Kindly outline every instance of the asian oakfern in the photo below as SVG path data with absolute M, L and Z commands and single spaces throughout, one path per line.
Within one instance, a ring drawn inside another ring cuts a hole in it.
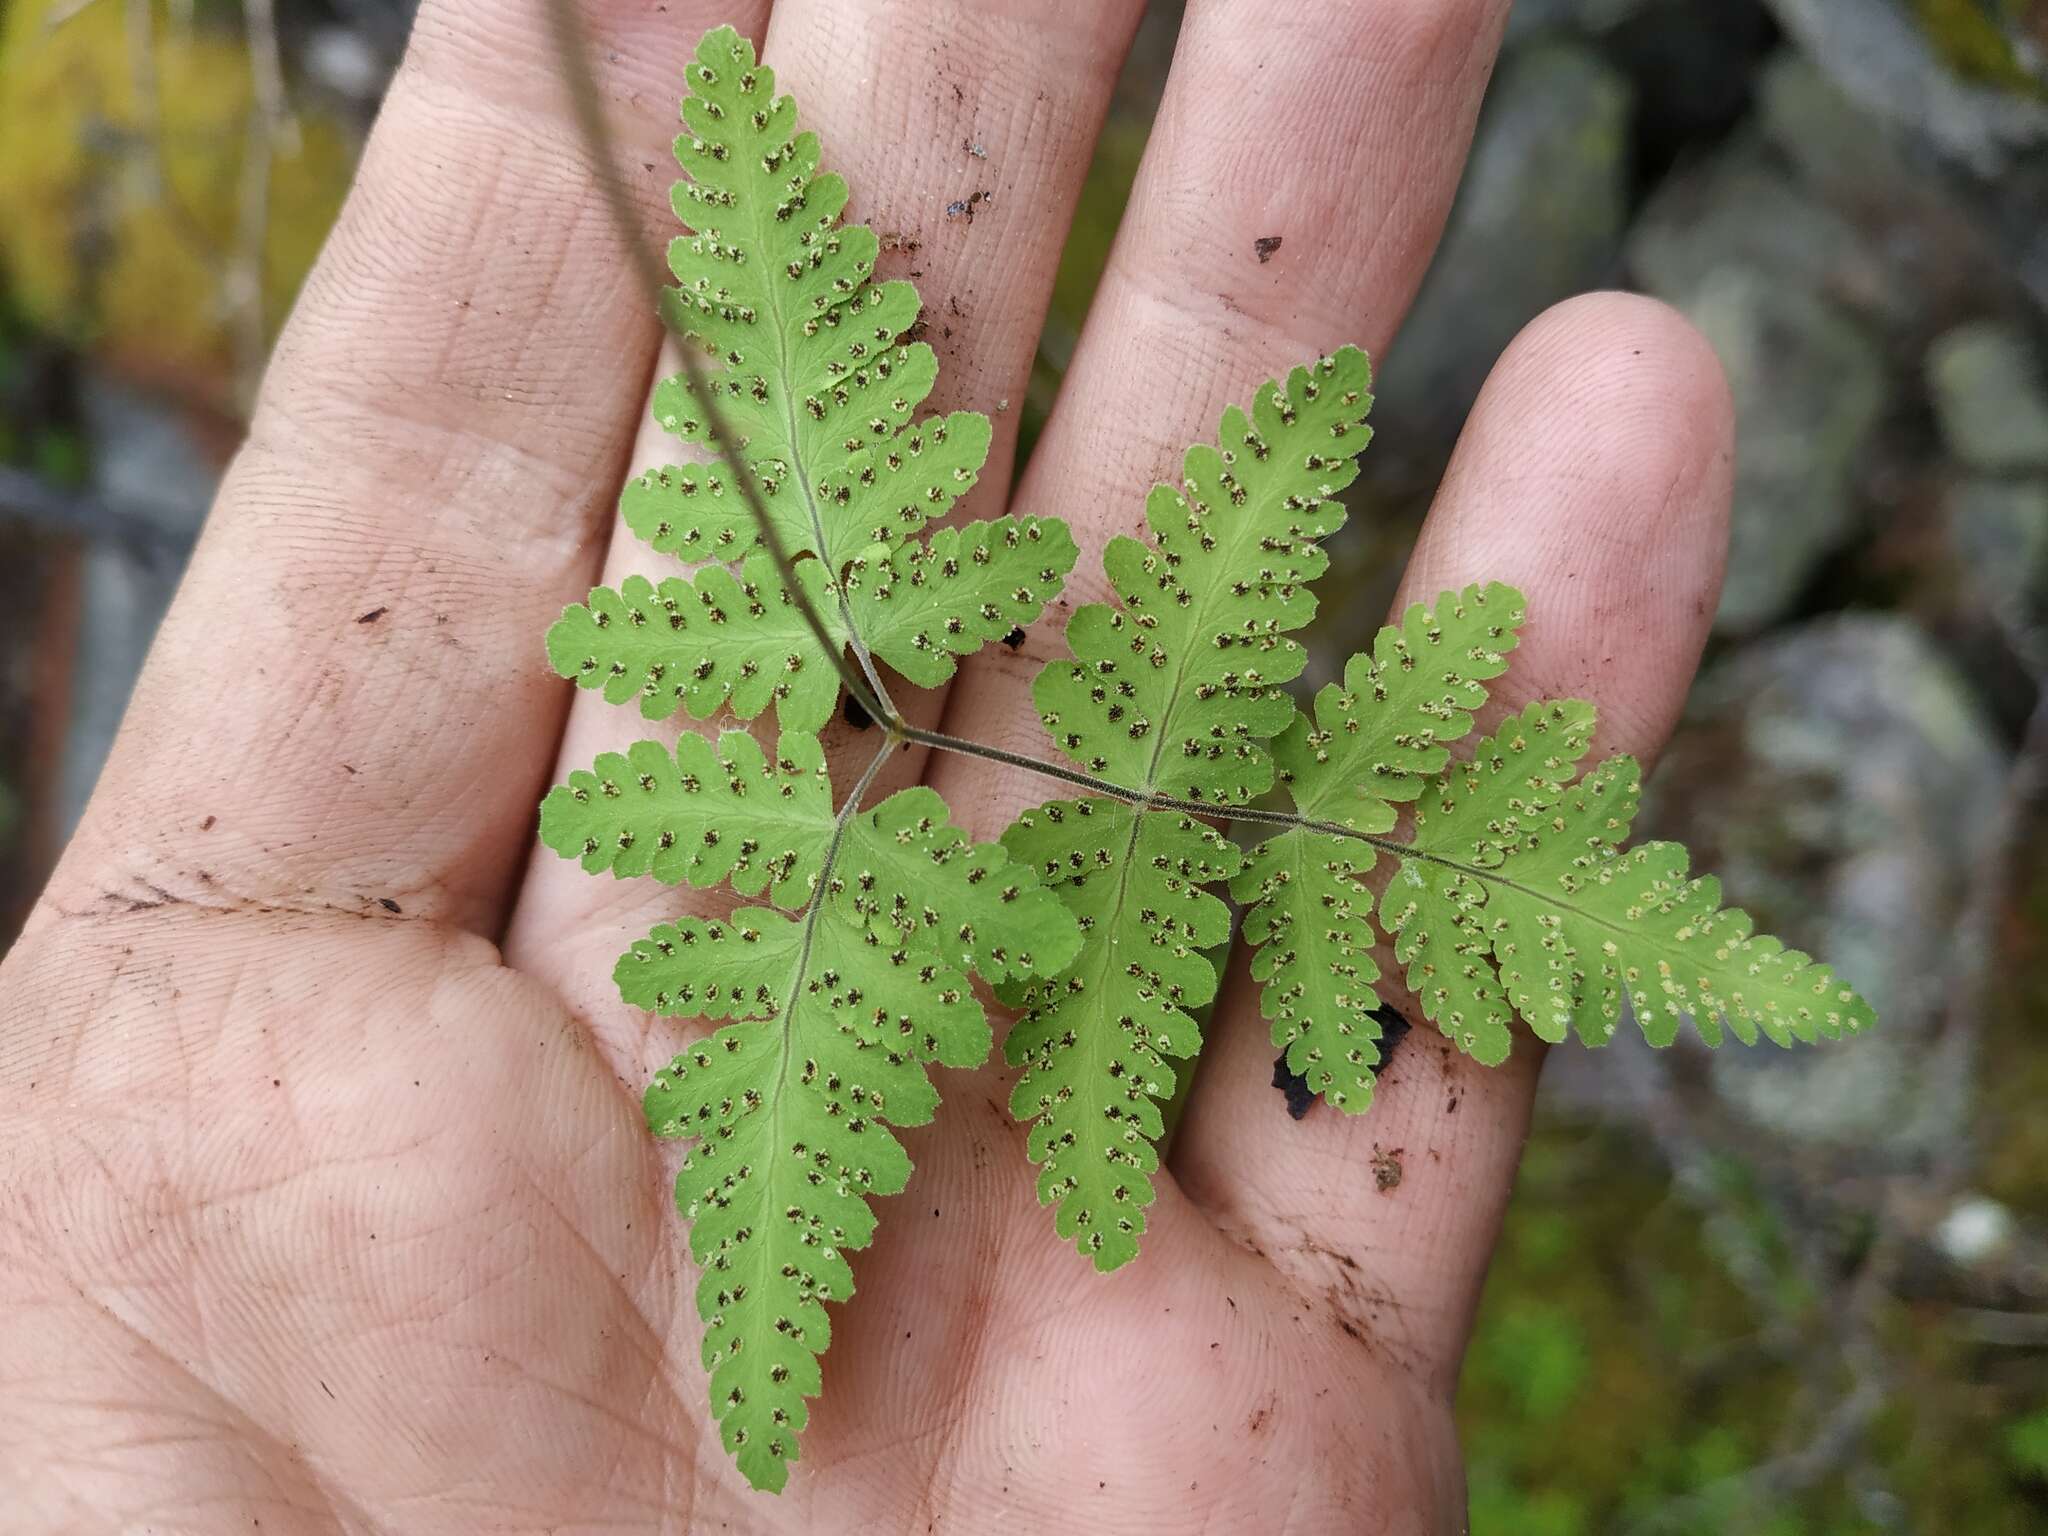
M 655 469 L 625 487 L 621 514 L 636 536 L 695 567 L 594 591 L 547 635 L 555 669 L 652 719 L 728 715 L 757 725 L 604 754 L 544 799 L 542 839 L 590 871 L 731 889 L 751 901 L 722 920 L 684 916 L 631 943 L 615 972 L 625 1001 L 656 1013 L 724 1021 L 657 1074 L 645 1101 L 656 1134 L 694 1139 L 676 1189 L 698 1265 L 711 1399 L 727 1448 L 756 1487 L 780 1489 L 817 1390 L 832 1303 L 853 1293 L 849 1255 L 873 1237 L 873 1198 L 902 1191 L 912 1168 L 891 1127 L 924 1123 L 938 1109 L 928 1065 L 978 1066 L 993 1037 L 973 976 L 1018 1011 L 1004 1044 L 1057 1232 L 1105 1271 L 1135 1257 L 1158 1165 L 1164 1105 L 1202 1043 L 1195 1013 L 1214 996 L 1234 897 L 1275 1046 L 1333 1109 L 1365 1112 L 1378 1060 L 1376 945 L 1390 940 L 1416 1007 L 1459 1049 L 1488 1064 L 1507 1057 L 1516 1018 L 1542 1040 L 1605 1044 L 1628 1015 L 1660 1046 L 1689 1021 L 1703 1040 L 1810 1042 L 1867 1028 L 1872 1010 L 1826 967 L 1759 934 L 1674 843 L 1622 846 L 1639 801 L 1636 764 L 1613 756 L 1582 773 L 1594 711 L 1577 700 L 1537 702 L 1463 748 L 1525 617 L 1521 595 L 1494 583 L 1412 607 L 1303 709 L 1290 696 L 1343 491 L 1369 438 L 1369 361 L 1348 347 L 1259 387 L 1147 502 L 1146 537 L 1112 539 L 1101 557 L 1116 600 L 1075 610 L 1034 694 L 1057 760 L 1023 763 L 1081 792 L 1028 810 L 996 843 L 971 842 L 928 787 L 862 803 L 882 760 L 905 740 L 1013 763 L 1013 755 L 908 725 L 877 663 L 922 688 L 946 682 L 962 657 L 1038 619 L 1078 557 L 1064 523 L 1018 516 L 940 523 L 975 481 L 992 441 L 986 416 L 918 414 L 937 376 L 912 284 L 874 279 L 877 236 L 840 220 L 848 193 L 744 39 L 720 28 L 699 44 L 684 102 L 667 320 L 694 351 L 686 373 L 657 387 L 655 416 L 706 461 Z M 882 726 L 880 751 L 845 791 L 833 785 L 817 733 L 849 690 Z

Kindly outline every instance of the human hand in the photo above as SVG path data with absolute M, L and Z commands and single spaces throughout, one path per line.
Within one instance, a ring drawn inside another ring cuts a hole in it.
M 779 1501 L 746 1490 L 709 1424 L 670 1152 L 646 1136 L 639 1096 L 683 1035 L 619 1003 L 608 978 L 623 942 L 703 895 L 602 882 L 530 851 L 542 787 L 644 729 L 547 676 L 538 637 L 559 608 L 645 553 L 611 534 L 616 486 L 635 461 L 659 330 L 602 207 L 536 0 L 425 9 L 346 212 L 278 350 L 260 407 L 84 825 L 0 977 L 0 1495 L 23 1531 L 1001 1530 L 1450 1531 L 1464 1528 L 1450 1392 L 1524 1129 L 1540 1051 L 1483 1070 L 1418 1034 L 1362 1118 L 1283 1115 L 1252 987 L 1229 978 L 1138 1263 L 1104 1278 L 1052 1238 L 998 1070 L 942 1074 L 940 1119 L 905 1136 L 919 1173 L 859 1260 L 794 1477 Z M 1140 518 L 1144 489 L 1258 381 L 1346 340 L 1385 350 L 1446 214 L 1507 7 L 1496 0 L 1192 0 L 1166 98 L 1117 248 L 1054 414 L 1020 486 L 1006 484 L 1015 415 L 1001 414 L 977 506 L 1065 516 L 1091 557 Z M 648 239 L 666 236 L 672 106 L 698 34 L 725 19 L 756 36 L 876 228 L 908 231 L 943 370 L 935 409 L 1021 399 L 1063 234 L 1139 3 L 777 1 L 597 3 L 587 17 Z M 1601 749 L 1655 754 L 1679 706 L 1714 608 L 1728 502 L 1730 411 L 1713 357 L 1682 321 L 1646 301 L 1606 295 L 1561 306 L 1515 342 L 1477 405 L 1408 573 L 1403 602 L 1481 577 L 1519 586 L 1532 616 L 1496 709 L 1566 692 L 1602 705 Z M 955 734 L 1035 746 L 1029 678 L 1057 635 L 975 658 L 937 710 Z M 979 763 L 902 755 L 886 789 L 925 776 L 986 837 L 1047 790 Z M 970 223 L 942 214 L 966 178 L 994 190 Z M 1405 1177 L 1381 1192 L 1373 1155 L 1398 1147 Z

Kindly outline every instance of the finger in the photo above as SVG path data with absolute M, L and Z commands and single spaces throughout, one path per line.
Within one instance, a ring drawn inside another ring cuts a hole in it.
M 1123 225 L 1072 366 L 1019 494 L 1020 511 L 1069 518 L 1082 548 L 1066 607 L 1109 597 L 1096 555 L 1111 535 L 1137 528 L 1150 483 L 1176 479 L 1186 445 L 1213 438 L 1222 406 L 1247 399 L 1258 382 L 1349 341 L 1383 348 L 1419 283 L 1449 207 L 1507 9 L 1499 0 L 1397 0 L 1369 5 L 1329 0 L 1277 8 L 1244 0 L 1198 0 L 1189 6 L 1165 95 Z M 1045 626 L 1016 653 L 988 650 L 965 665 L 945 720 L 950 733 L 1038 754 L 1047 746 L 1029 697 L 1031 678 L 1059 645 L 1056 626 Z M 1045 780 L 948 759 L 933 764 L 932 783 L 983 805 L 990 829 L 1050 794 Z
M 1710 626 L 1723 571 L 1732 465 L 1732 410 L 1718 363 L 1703 339 L 1677 314 L 1646 299 L 1608 293 L 1560 304 L 1526 329 L 1496 367 L 1467 425 L 1403 583 L 1400 606 L 1479 580 L 1505 580 L 1527 595 L 1529 618 L 1508 674 L 1494 686 L 1489 719 L 1544 697 L 1586 697 L 1601 710 L 1594 755 L 1625 751 L 1652 761 L 1674 725 Z M 1425 1023 L 1398 1049 L 1366 1115 L 1351 1118 L 1319 1104 L 1297 1125 L 1269 1084 L 1275 1052 L 1242 963 L 1232 967 L 1172 1164 L 1192 1198 L 1361 1330 L 1400 1344 L 1449 1391 L 1523 1141 L 1543 1048 L 1525 1035 L 1504 1067 L 1489 1070 L 1456 1053 Z M 1381 990 L 1399 996 L 1399 977 L 1390 969 Z
M 826 164 L 846 175 L 853 197 L 847 216 L 882 235 L 881 274 L 912 277 L 923 298 L 924 338 L 939 353 L 939 383 L 920 413 L 1021 401 L 1065 234 L 1125 50 L 1143 9 L 1141 0 L 1069 7 L 1054 25 L 1039 9 L 981 1 L 878 9 L 857 0 L 780 0 L 764 56 L 823 145 Z M 544 855 L 530 869 L 506 944 L 511 959 L 562 989 L 594 1027 L 601 1043 L 636 1076 L 648 1050 L 645 1017 L 613 996 L 610 978 L 619 951 L 656 921 L 731 905 L 729 896 L 591 879 L 577 864 Z M 579 693 L 564 741 L 557 776 L 650 735 L 672 741 L 680 728 L 712 730 L 731 720 L 692 727 L 680 718 L 656 726 L 592 693 Z M 996 410 L 994 443 L 966 509 L 982 516 L 1000 512 L 1008 497 L 1016 417 Z M 850 786 L 879 746 L 880 730 L 838 727 L 827 737 L 835 784 Z M 636 571 L 658 580 L 680 568 L 621 529 L 603 575 L 609 585 Z M 901 752 L 869 793 L 872 802 L 921 775 L 921 753 Z M 676 460 L 681 444 L 650 430 L 636 448 L 637 468 Z M 937 702 L 897 690 L 906 707 Z M 674 1041 L 664 1025 L 652 1054 Z M 773 724 L 764 717 L 756 731 L 772 738 Z
M 437 916 L 491 929 L 526 844 L 532 809 L 553 754 L 566 701 L 541 664 L 539 634 L 594 572 L 659 330 L 599 195 L 539 0 L 439 0 L 423 9 L 347 205 L 280 341 L 254 418 L 54 894 L 77 905 L 110 896 Z M 622 167 L 654 230 L 667 179 L 652 173 L 674 131 L 674 87 L 699 30 L 723 17 L 759 29 L 766 0 L 677 0 L 665 7 L 587 0 L 593 59 L 618 122 Z

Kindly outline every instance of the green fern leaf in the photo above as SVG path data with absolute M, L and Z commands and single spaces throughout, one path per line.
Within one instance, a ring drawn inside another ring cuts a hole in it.
M 699 44 L 685 101 L 668 317 L 702 364 L 704 399 L 683 376 L 656 385 L 654 413 L 668 431 L 725 461 L 655 468 L 624 487 L 621 517 L 642 540 L 696 569 L 596 588 L 549 631 L 549 661 L 565 678 L 650 718 L 776 715 L 775 747 L 740 729 L 602 754 L 542 802 L 542 841 L 591 872 L 732 890 L 770 904 L 659 924 L 620 958 L 614 979 L 629 1005 L 721 1025 L 679 1053 L 647 1091 L 650 1128 L 690 1142 L 676 1188 L 702 1278 L 703 1354 L 723 1443 L 756 1488 L 781 1489 L 819 1386 L 833 1304 L 853 1294 L 852 1254 L 873 1240 L 876 1198 L 903 1190 L 912 1166 L 896 1131 L 936 1112 L 931 1066 L 974 1067 L 991 1044 L 975 977 L 1020 1010 L 1005 1052 L 1020 1074 L 1012 1098 L 1059 1234 L 1105 1271 L 1135 1256 L 1155 1196 L 1165 1112 L 1219 984 L 1212 953 L 1231 936 L 1223 883 L 1243 902 L 1262 1008 L 1291 1067 L 1340 1110 L 1365 1109 L 1379 1060 L 1374 949 L 1386 936 L 1429 1018 L 1479 1060 L 1504 1059 L 1517 1015 L 1543 1038 L 1605 1043 L 1626 1011 L 1661 1045 L 1689 1018 L 1705 1039 L 1817 1040 L 1866 1028 L 1871 1010 L 1826 968 L 1754 931 L 1673 844 L 1622 848 L 1639 798 L 1635 764 L 1617 758 L 1579 774 L 1594 728 L 1588 705 L 1534 705 L 1452 762 L 1516 641 L 1522 598 L 1502 585 L 1469 587 L 1407 614 L 1301 712 L 1284 690 L 1306 661 L 1298 642 L 1368 427 L 1370 365 L 1350 348 L 1263 386 L 1147 500 L 1147 539 L 1112 539 L 1103 559 L 1115 600 L 1079 609 L 1033 691 L 1043 722 L 1091 795 L 1029 810 L 996 844 L 974 844 L 928 787 L 861 804 L 880 767 L 910 740 L 1016 763 L 1015 755 L 911 727 L 886 694 L 876 659 L 920 687 L 951 678 L 960 658 L 1034 620 L 1065 583 L 1076 545 L 1059 520 L 1005 517 L 933 529 L 975 485 L 993 433 L 974 412 L 918 417 L 937 376 L 909 283 L 874 281 L 875 234 L 841 221 L 849 194 L 745 40 L 722 27 Z M 876 755 L 851 789 L 837 795 L 816 733 L 832 715 L 850 648 L 882 705 Z M 1245 855 L 1208 822 L 1235 819 L 1282 827 Z M 1252 804 L 1280 786 L 1297 811 Z
M 817 736 L 840 698 L 838 649 L 882 658 L 916 685 L 943 682 L 961 657 L 1035 619 L 1071 570 L 1076 546 L 1063 522 L 1009 517 L 930 530 L 973 487 L 992 440 L 988 418 L 968 412 L 916 419 L 937 375 L 931 348 L 905 339 L 919 306 L 910 284 L 873 282 L 874 234 L 839 222 L 848 194 L 744 40 L 727 27 L 705 37 L 690 68 L 675 206 L 692 230 L 671 247 L 671 322 L 706 358 L 707 383 L 785 556 L 774 556 L 729 463 L 667 466 L 637 477 L 620 495 L 624 522 L 652 547 L 699 569 L 596 588 L 550 629 L 548 655 L 558 673 L 650 718 L 775 715 L 781 734 L 772 752 L 741 730 L 606 753 L 549 793 L 540 809 L 542 841 L 589 871 L 732 889 L 776 906 L 661 924 L 626 951 L 614 975 L 624 1000 L 654 1013 L 731 1021 L 677 1056 L 647 1093 L 647 1117 L 657 1134 L 694 1138 L 676 1187 L 697 1262 L 713 1408 L 725 1445 L 757 1488 L 783 1487 L 831 1333 L 825 1304 L 852 1294 L 850 1256 L 874 1234 L 872 1198 L 902 1190 L 911 1165 L 892 1128 L 928 1121 L 938 1101 L 928 1067 L 979 1065 L 991 1036 L 969 977 L 1018 986 L 1066 965 L 1080 948 L 1079 926 L 1062 901 L 999 845 L 970 842 L 931 789 L 909 789 L 861 810 L 862 793 L 898 740 L 894 718 L 867 773 L 838 804 Z M 709 414 L 680 377 L 656 385 L 654 415 L 684 441 L 710 447 Z
M 1251 974 L 1261 983 L 1261 1013 L 1270 1021 L 1273 1044 L 1286 1052 L 1288 1068 L 1336 1108 L 1358 1115 L 1369 1108 L 1379 1060 L 1376 983 L 1381 972 L 1373 956 L 1372 895 L 1361 883 L 1375 859 L 1371 845 L 1296 828 L 1268 839 L 1251 852 L 1232 886 L 1233 895 L 1247 906 L 1241 934 L 1254 951 Z
M 1486 682 L 1504 673 L 1526 611 L 1522 594 L 1505 585 L 1492 584 L 1441 595 L 1435 606 L 1411 605 L 1398 624 L 1381 628 L 1371 652 L 1350 658 L 1341 684 L 1327 684 L 1315 697 L 1313 717 L 1298 714 L 1274 746 L 1281 777 L 1301 815 L 1377 834 L 1395 825 L 1395 804 L 1414 800 L 1450 761 L 1449 747 L 1472 732 L 1474 711 L 1487 702 Z
M 770 559 L 757 551 L 736 575 L 723 565 L 709 565 L 693 578 L 671 577 L 656 585 L 636 575 L 567 609 L 547 635 L 550 660 L 557 672 L 619 704 L 636 698 L 646 718 L 665 719 L 681 707 L 700 720 L 725 707 L 740 719 L 754 719 L 773 705 L 782 729 L 815 732 L 832 716 L 840 686 L 836 670 Z M 840 650 L 856 632 L 872 651 L 918 686 L 935 686 L 952 676 L 958 658 L 1033 621 L 1063 585 L 1077 554 L 1070 531 L 1058 520 L 1005 517 L 944 529 L 894 550 L 877 544 L 849 564 L 845 611 L 833 600 L 822 562 L 804 559 L 793 567 L 804 593 Z
M 676 185 L 675 207 L 693 231 L 671 244 L 670 318 L 687 343 L 707 353 L 706 386 L 712 391 L 811 610 L 823 619 L 832 651 L 854 644 L 885 659 L 920 687 L 945 681 L 960 656 L 1035 619 L 1070 571 L 1075 553 L 1066 525 L 1054 519 L 997 519 L 921 535 L 975 485 L 993 437 L 988 418 L 972 411 L 914 419 L 937 377 L 930 346 L 902 339 L 918 318 L 913 285 L 871 280 L 878 243 L 871 229 L 839 223 L 848 193 L 841 177 L 819 173 L 816 137 L 795 131 L 795 110 L 744 40 L 727 27 L 706 35 L 691 66 L 676 156 L 690 178 Z M 768 556 L 748 501 L 723 463 L 662 467 L 634 478 L 620 496 L 623 520 L 657 551 L 714 564 L 691 578 L 631 578 L 568 609 L 549 634 L 549 660 L 560 674 L 659 720 L 684 709 L 700 720 L 722 707 L 747 720 L 774 706 L 782 730 L 818 731 L 838 700 L 837 666 Z M 695 404 L 687 376 L 658 383 L 653 411 L 666 430 L 708 447 L 710 414 Z
M 973 844 L 949 823 L 937 794 L 918 787 L 824 828 L 835 847 L 817 896 L 800 916 L 746 908 L 726 922 L 695 918 L 661 925 L 622 955 L 615 977 L 626 1000 L 659 1013 L 739 1020 L 680 1053 L 647 1092 L 648 1123 L 661 1136 L 698 1138 L 679 1175 L 677 1196 L 703 1276 L 697 1300 L 707 1324 L 703 1352 L 725 1445 L 755 1487 L 781 1488 L 820 1378 L 817 1360 L 831 1337 L 822 1302 L 847 1300 L 854 1286 L 847 1255 L 869 1243 L 876 1225 L 869 1198 L 901 1192 L 911 1163 L 889 1128 L 925 1123 L 938 1103 L 927 1065 L 978 1066 L 990 1049 L 989 1025 L 967 979 L 970 970 L 992 981 L 1017 980 L 1066 962 L 1080 938 L 1064 906 L 998 844 Z
M 673 241 L 668 260 L 679 285 L 668 297 L 674 329 L 712 357 L 708 382 L 739 449 L 758 470 L 770 511 L 791 548 L 815 554 L 835 568 L 874 541 L 895 545 L 943 513 L 973 485 L 992 440 L 987 418 L 971 411 L 914 421 L 937 377 L 936 357 L 928 344 L 901 340 L 918 318 L 919 300 L 911 283 L 871 281 L 879 241 L 871 229 L 839 222 L 849 196 L 843 178 L 820 171 L 816 135 L 797 132 L 795 103 L 774 93 L 774 73 L 757 63 L 751 45 L 728 27 L 707 34 L 686 74 L 690 84 L 675 155 L 689 178 L 676 186 L 675 211 L 692 232 Z M 678 492 L 687 478 L 698 491 L 663 496 L 654 517 L 677 528 L 704 523 L 698 509 L 717 502 L 710 539 L 726 532 L 745 543 L 726 476 L 672 471 L 663 489 Z M 680 376 L 657 385 L 653 411 L 664 427 L 689 442 L 709 443 L 709 420 Z
M 647 1090 L 646 1116 L 656 1135 L 697 1138 L 678 1176 L 677 1197 L 701 1274 L 697 1300 L 707 1326 L 701 1350 L 723 1443 L 754 1487 L 780 1490 L 821 1382 L 818 1358 L 830 1343 L 831 1325 L 822 1303 L 848 1300 L 855 1286 L 848 1255 L 870 1243 L 877 1223 L 869 1199 L 901 1192 L 912 1167 L 892 1128 L 926 1123 L 938 1104 L 926 1065 L 977 1066 L 989 1049 L 989 1027 L 963 975 L 934 961 L 906 953 L 862 927 L 822 913 L 807 922 L 752 909 L 725 925 L 700 920 L 659 930 L 620 962 L 622 986 L 646 996 L 651 967 L 669 965 L 674 996 L 694 985 L 695 995 L 672 1011 L 766 1020 L 733 1024 L 680 1053 Z
M 1180 813 L 1144 812 L 1115 800 L 1055 801 L 1025 813 L 1005 834 L 1004 846 L 1056 888 L 1081 923 L 1080 958 L 1048 979 L 1005 993 L 1023 1012 L 1005 1040 L 1009 1062 L 1025 1069 L 1012 1094 L 1012 1113 L 1033 1124 L 1029 1154 L 1042 1165 L 1039 1198 L 1057 1206 L 1056 1230 L 1101 1270 L 1112 1270 L 1135 1256 L 1153 1191 L 1163 1121 L 1159 1103 L 1173 1094 L 1177 1074 L 1168 1060 L 1196 1055 L 1200 1030 L 1190 1011 L 1209 1003 L 1218 987 L 1215 967 L 1202 951 L 1229 938 L 1229 911 L 1204 885 L 1231 877 L 1240 862 L 1235 848 L 1213 829 Z
M 1080 947 L 1080 933 L 1064 905 L 1000 844 L 973 844 L 949 824 L 947 807 L 935 790 L 920 787 L 899 791 L 876 809 L 851 821 L 829 887 L 850 920 L 863 923 L 907 949 L 998 982 L 1054 973 L 1071 959 Z
M 1300 673 L 1307 653 L 1287 635 L 1313 618 L 1316 602 L 1306 586 L 1328 566 L 1318 541 L 1343 524 L 1343 508 L 1330 499 L 1356 476 L 1355 456 L 1369 441 L 1370 367 L 1362 351 L 1347 348 L 1256 390 L 1250 414 L 1235 406 L 1223 413 L 1218 446 L 1197 445 L 1185 457 L 1181 487 L 1155 486 L 1146 505 L 1152 545 L 1127 536 L 1111 540 L 1102 559 L 1120 605 L 1090 604 L 1074 612 L 1065 635 L 1073 659 L 1043 667 L 1033 689 L 1045 727 L 1061 750 L 1086 770 L 1132 789 L 1224 807 L 1245 804 L 1271 786 L 1274 766 L 1264 742 L 1286 727 L 1295 710 L 1282 686 Z

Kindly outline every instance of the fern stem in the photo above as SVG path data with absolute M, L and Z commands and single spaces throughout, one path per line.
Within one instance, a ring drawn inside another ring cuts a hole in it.
M 807 963 L 817 916 L 821 910 L 847 826 L 858 812 L 861 802 L 896 744 L 892 739 L 886 738 L 865 769 L 836 815 L 833 831 L 825 851 L 806 916 L 798 975 L 800 979 Z
M 1230 807 L 1138 790 L 1051 762 L 942 732 L 900 723 L 890 728 L 892 736 L 937 750 L 981 758 L 1059 781 L 1142 808 L 1172 811 L 1242 823 L 1297 829 L 1354 839 L 1386 852 L 1424 857 L 1409 844 L 1363 832 L 1340 823 L 1307 818 L 1293 812 L 1249 807 Z

